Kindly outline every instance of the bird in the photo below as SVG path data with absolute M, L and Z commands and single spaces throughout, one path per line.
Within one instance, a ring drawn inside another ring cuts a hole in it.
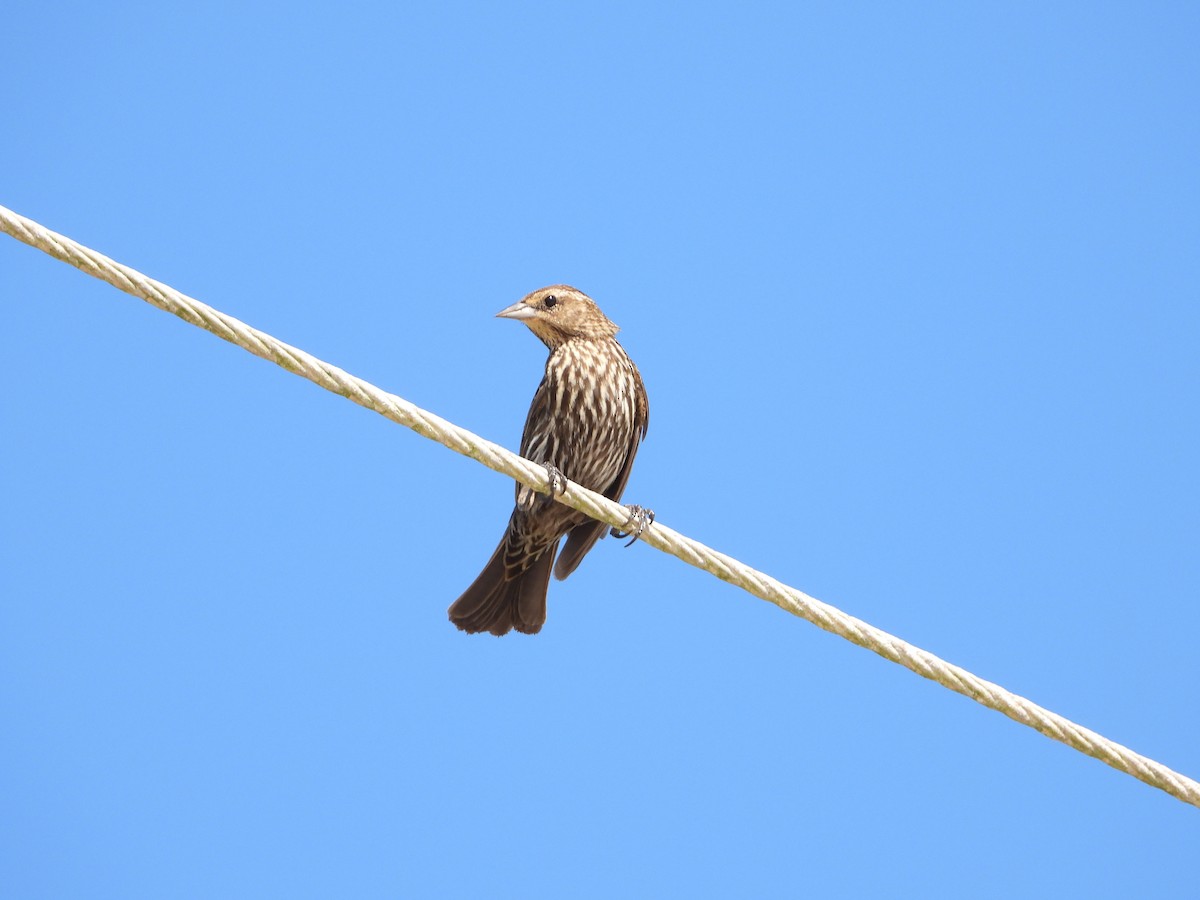
M 521 456 L 546 466 L 550 482 L 549 496 L 517 483 L 515 504 L 502 540 L 478 577 L 448 609 L 450 621 L 464 632 L 503 635 L 512 630 L 527 634 L 539 633 L 546 619 L 546 599 L 551 571 L 560 581 L 572 573 L 608 526 L 552 499 L 564 477 L 618 502 L 628 481 L 636 453 L 648 430 L 649 410 L 647 395 L 639 370 L 615 338 L 619 328 L 606 317 L 592 298 L 570 285 L 556 284 L 534 291 L 496 315 L 524 323 L 549 350 L 544 374 L 527 414 L 520 445 Z M 653 518 L 653 512 L 630 506 L 632 530 L 627 523 L 624 536 L 637 536 Z M 559 542 L 566 535 L 566 543 L 555 564 Z

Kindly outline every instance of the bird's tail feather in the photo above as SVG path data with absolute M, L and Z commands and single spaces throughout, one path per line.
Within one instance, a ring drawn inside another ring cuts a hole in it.
M 502 635 L 513 629 L 526 634 L 538 633 L 546 620 L 546 596 L 557 544 L 552 544 L 533 561 L 525 571 L 513 578 L 505 580 L 505 544 L 503 540 L 484 569 L 472 584 L 449 608 L 449 619 L 460 629 L 469 633 L 489 632 L 496 635 Z

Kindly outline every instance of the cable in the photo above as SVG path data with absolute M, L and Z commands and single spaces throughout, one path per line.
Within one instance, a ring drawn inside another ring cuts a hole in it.
M 671 529 L 656 521 L 643 532 L 641 541 L 720 578 L 941 685 L 955 691 L 1194 806 L 1200 807 L 1200 783 L 898 638 L 830 606 Z M 276 339 L 140 273 L 0 206 L 0 228 L 15 238 L 244 349 L 351 400 L 545 494 L 549 489 L 546 469 L 309 354 Z M 628 523 L 627 508 L 565 479 L 565 492 L 555 494 L 559 501 L 615 528 Z

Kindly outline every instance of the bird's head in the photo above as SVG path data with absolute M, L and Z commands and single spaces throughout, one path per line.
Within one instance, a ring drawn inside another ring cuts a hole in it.
M 593 300 L 581 291 L 566 285 L 554 285 L 534 291 L 518 302 L 499 312 L 498 316 L 522 321 L 551 349 L 575 338 L 594 339 L 612 338 L 619 330 L 600 310 Z

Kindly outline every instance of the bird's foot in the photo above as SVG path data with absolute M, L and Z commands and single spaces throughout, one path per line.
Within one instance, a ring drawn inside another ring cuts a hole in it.
M 632 537 L 625 546 L 630 546 L 639 539 L 649 525 L 654 522 L 655 516 L 654 511 L 638 505 L 630 505 L 626 507 L 630 514 L 625 524 L 620 528 L 613 527 L 609 533 L 614 537 L 620 539 Z
M 565 494 L 566 490 L 566 479 L 558 468 L 550 463 L 542 463 L 546 471 L 549 484 L 549 493 L 540 496 L 543 505 L 548 505 L 554 501 L 556 497 Z

